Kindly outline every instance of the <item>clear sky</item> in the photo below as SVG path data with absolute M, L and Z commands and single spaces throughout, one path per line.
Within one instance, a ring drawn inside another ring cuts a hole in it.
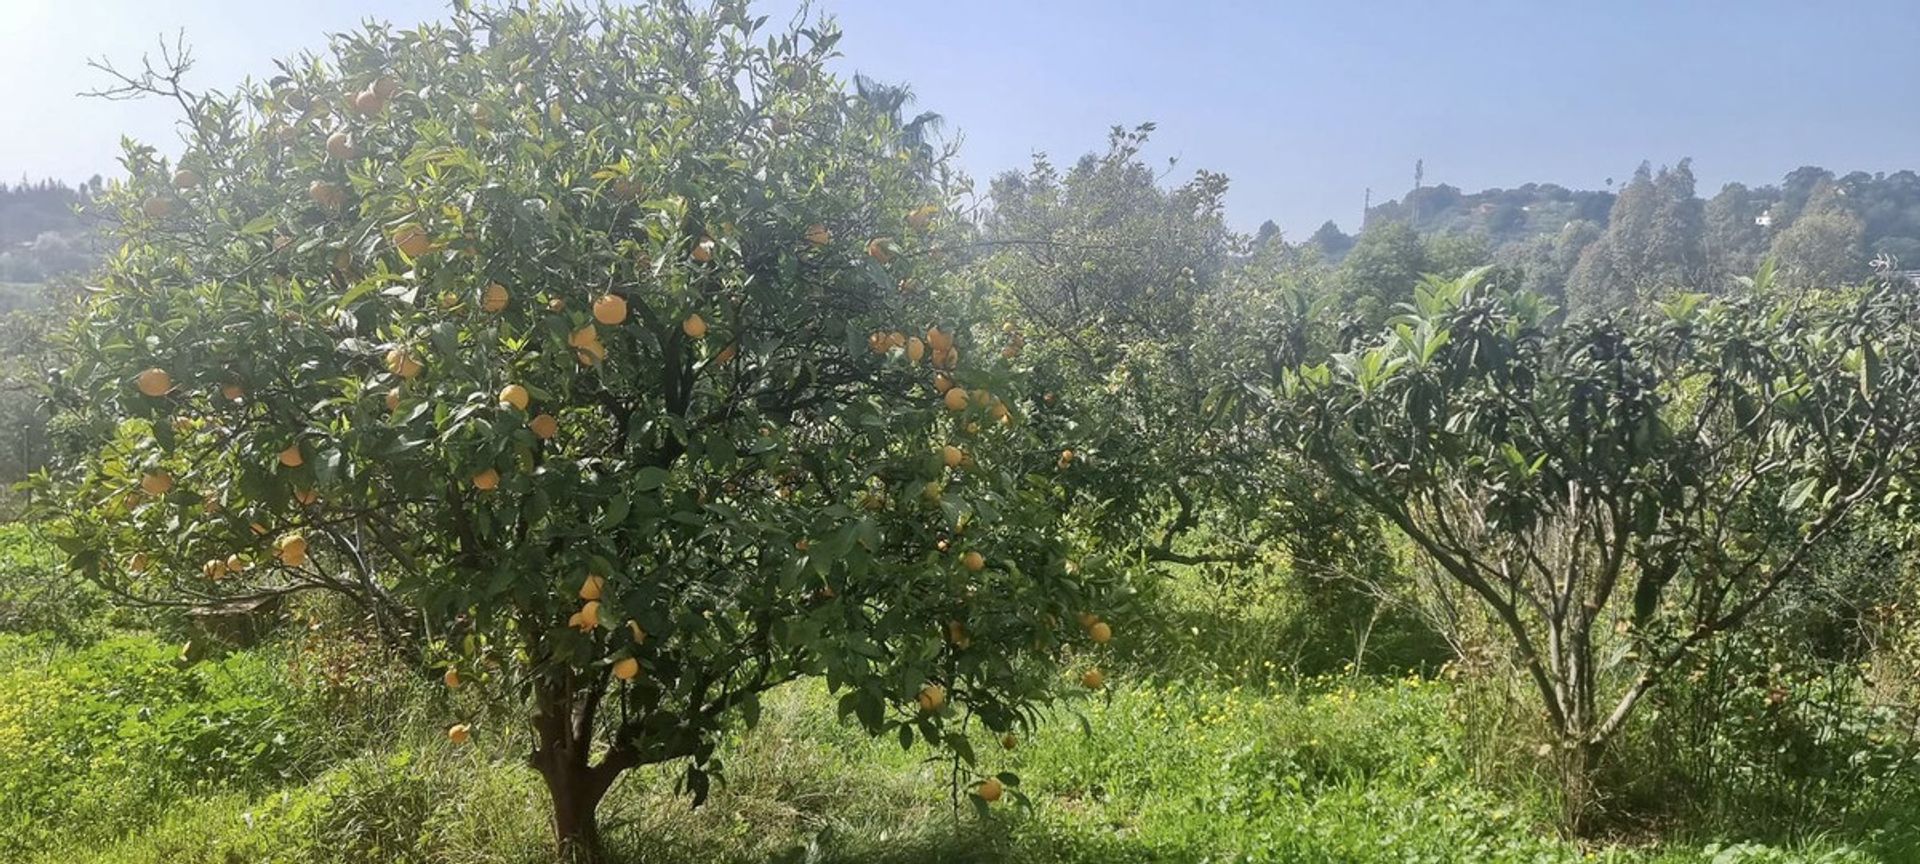
M 1352 229 L 1369 186 L 1380 201 L 1409 189 L 1414 159 L 1425 159 L 1427 181 L 1476 189 L 1538 181 L 1590 189 L 1627 176 L 1642 158 L 1664 164 L 1691 155 L 1705 195 L 1727 180 L 1771 183 L 1801 164 L 1870 171 L 1920 167 L 1920 0 L 1682 0 L 1375 2 L 1047 0 L 819 0 L 845 28 L 843 70 L 912 84 L 923 108 L 940 111 L 965 138 L 964 161 L 977 177 L 1024 165 L 1037 149 L 1061 162 L 1102 145 L 1109 125 L 1158 122 L 1152 158 L 1179 157 L 1180 175 L 1201 167 L 1230 175 L 1229 216 L 1242 229 L 1272 218 L 1297 239 L 1328 217 Z M 72 181 L 114 171 L 119 133 L 171 146 L 170 114 L 162 104 L 83 101 L 73 94 L 103 82 L 84 62 L 102 55 L 130 65 L 161 35 L 183 29 L 201 62 L 193 82 L 222 87 L 248 74 L 271 75 L 271 59 L 323 44 L 320 35 L 373 15 L 406 24 L 440 14 L 445 4 L 428 0 L 320 0 L 304 3 L 162 0 L 0 0 L 0 178 L 55 176 Z M 797 0 L 768 0 L 766 12 L 784 16 Z

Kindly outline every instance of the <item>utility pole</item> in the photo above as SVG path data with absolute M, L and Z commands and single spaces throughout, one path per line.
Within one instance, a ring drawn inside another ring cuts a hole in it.
M 1424 158 L 1417 158 L 1414 170 L 1414 182 L 1413 191 L 1408 195 L 1410 227 L 1418 230 L 1418 200 L 1417 195 L 1424 182 Z

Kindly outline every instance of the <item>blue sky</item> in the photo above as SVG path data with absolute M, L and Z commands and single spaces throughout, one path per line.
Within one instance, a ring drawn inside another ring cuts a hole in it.
M 1368 186 L 1379 201 L 1410 188 L 1414 159 L 1425 159 L 1427 180 L 1473 189 L 1538 181 L 1591 189 L 1627 176 L 1642 158 L 1664 164 L 1691 155 L 1705 195 L 1729 180 L 1770 183 L 1801 164 L 1870 171 L 1920 167 L 1920 61 L 1920 4 L 1912 0 L 1562 3 L 1479 0 L 1451 2 L 1226 2 L 822 0 L 815 8 L 835 14 L 845 30 L 843 70 L 912 84 L 924 108 L 940 111 L 965 139 L 964 162 L 978 178 L 1025 164 L 1037 149 L 1062 161 L 1103 144 L 1107 127 L 1150 120 L 1159 124 L 1150 157 L 1179 159 L 1178 177 L 1200 167 L 1230 175 L 1229 216 L 1242 229 L 1271 217 L 1297 239 L 1328 217 L 1353 228 Z M 162 34 L 184 29 L 201 62 L 194 81 L 215 87 L 270 70 L 271 59 L 322 44 L 320 33 L 342 29 L 371 14 L 405 24 L 441 14 L 442 2 L 347 0 L 294 4 L 194 0 L 0 0 L 0 117 L 0 178 L 54 176 L 72 180 L 112 171 L 120 132 L 165 145 L 173 140 L 165 105 L 81 100 L 72 94 L 102 81 L 84 67 L 90 55 L 131 63 Z M 770 0 L 765 11 L 784 16 L 795 0 Z

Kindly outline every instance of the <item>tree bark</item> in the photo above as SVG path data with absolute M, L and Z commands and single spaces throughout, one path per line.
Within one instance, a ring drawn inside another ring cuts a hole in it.
M 597 823 L 597 807 L 618 777 L 638 762 L 634 750 L 618 745 L 596 764 L 591 762 L 593 725 L 591 707 L 596 700 L 580 700 L 569 687 L 543 687 L 540 693 L 541 704 L 534 723 L 538 744 L 529 761 L 542 776 L 553 804 L 553 825 L 557 859 L 570 864 L 599 864 L 606 859 Z

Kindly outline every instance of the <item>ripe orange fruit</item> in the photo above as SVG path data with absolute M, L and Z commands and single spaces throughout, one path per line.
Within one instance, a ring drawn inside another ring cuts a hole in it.
M 391 99 L 399 90 L 399 83 L 392 76 L 382 75 L 371 84 L 369 89 L 383 99 Z
M 432 240 L 423 227 L 416 223 L 405 223 L 393 229 L 390 238 L 396 248 L 409 258 L 420 258 L 433 250 Z
M 144 573 L 150 565 L 149 557 L 144 553 L 136 553 L 128 559 L 127 568 L 130 572 L 139 573 Z
M 946 689 L 938 684 L 929 684 L 921 689 L 916 696 L 916 702 L 920 710 L 924 713 L 932 713 L 938 711 L 945 706 L 947 699 Z
M 449 728 L 448 733 L 449 740 L 456 746 L 464 745 L 469 742 L 471 735 L 470 727 L 466 724 L 455 724 Z
M 550 440 L 558 433 L 557 421 L 553 416 L 543 413 L 532 418 L 529 422 L 528 426 L 535 436 L 542 440 Z
M 363 116 L 371 116 L 380 112 L 387 105 L 387 100 L 377 92 L 372 89 L 367 89 L 355 94 L 352 100 L 354 111 Z
M 960 466 L 964 460 L 965 456 L 964 451 L 957 447 L 952 445 L 944 445 L 942 448 L 942 459 L 947 468 L 956 468 Z
M 584 632 L 590 632 L 598 627 L 600 602 L 596 601 L 587 601 L 579 611 L 570 616 L 568 625 Z
M 591 574 L 586 577 L 578 591 L 578 596 L 584 600 L 600 600 L 603 594 L 605 580 L 603 576 L 596 574 Z
M 1104 677 L 1099 669 L 1094 668 L 1086 671 L 1081 678 L 1081 682 L 1086 689 L 1096 690 L 1101 689 L 1104 685 Z
M 401 395 L 398 388 L 393 388 L 386 393 L 384 399 L 385 406 L 389 412 L 396 411 L 400 404 Z
M 889 263 L 893 257 L 893 245 L 891 241 L 885 238 L 874 238 L 867 243 L 866 252 L 871 258 L 883 265 Z
M 1107 623 L 1103 621 L 1094 624 L 1088 628 L 1089 635 L 1093 642 L 1100 644 L 1104 644 L 1110 641 L 1112 634 L 1111 626 Z
M 832 239 L 830 231 L 822 224 L 816 223 L 808 227 L 805 233 L 805 239 L 815 247 L 828 245 Z
M 498 486 L 500 481 L 499 472 L 493 468 L 487 468 L 473 475 L 471 479 L 472 485 L 478 490 L 483 492 L 495 490 Z
M 184 168 L 175 172 L 173 176 L 173 185 L 177 188 L 185 189 L 198 186 L 202 180 L 201 176 L 193 170 Z
M 641 644 L 646 641 L 647 635 L 643 628 L 635 621 L 630 618 L 626 623 L 632 636 L 633 641 L 637 644 Z
M 737 345 L 729 344 L 720 351 L 715 357 L 715 362 L 720 365 L 726 365 L 732 361 L 737 355 Z
M 886 334 L 881 331 L 873 331 L 869 336 L 868 341 L 868 345 L 871 352 L 877 354 L 885 354 L 889 349 L 889 342 Z
M 454 689 L 460 687 L 461 679 L 457 668 L 449 666 L 443 675 L 443 683 L 450 689 Z
M 499 400 L 500 404 L 524 411 L 528 406 L 530 399 L 529 393 L 525 387 L 517 384 L 510 384 L 502 388 L 499 394 Z
M 510 299 L 510 293 L 506 287 L 497 282 L 491 282 L 483 289 L 480 306 L 482 311 L 490 314 L 499 312 L 505 309 Z
M 628 302 L 620 296 L 609 293 L 601 296 L 595 300 L 592 309 L 593 316 L 601 325 L 613 326 L 624 322 L 628 315 Z
M 640 671 L 640 666 L 636 658 L 626 657 L 616 662 L 612 668 L 613 676 L 622 681 L 634 679 Z
M 925 205 L 910 212 L 906 217 L 907 225 L 917 231 L 925 230 L 929 225 L 934 215 L 939 211 L 935 205 Z
M 944 373 L 937 373 L 934 377 L 934 386 L 937 391 L 944 394 L 954 386 L 952 380 Z
M 221 392 L 222 397 L 229 401 L 240 401 L 245 395 L 245 391 L 242 386 L 235 384 L 227 384 L 222 387 Z
M 304 457 L 298 441 L 283 449 L 278 455 L 278 461 L 284 466 L 291 468 L 300 467 L 304 462 Z
M 976 551 L 969 551 L 962 556 L 962 564 L 968 570 L 974 572 L 978 572 L 984 569 L 986 563 L 984 557 Z
M 311 506 L 319 500 L 318 493 L 310 488 L 295 490 L 294 497 L 296 502 L 303 506 Z
M 141 489 L 150 495 L 157 496 L 166 494 L 173 486 L 173 479 L 167 471 L 152 471 L 143 475 L 140 481 Z
M 692 260 L 703 263 L 711 260 L 714 254 L 715 242 L 712 238 L 708 237 L 698 242 L 690 253 Z
M 922 340 L 917 337 L 908 338 L 906 345 L 906 355 L 910 363 L 917 364 L 922 360 L 926 352 L 926 347 Z
M 686 336 L 695 339 L 703 339 L 708 330 L 708 326 L 701 316 L 697 313 L 689 316 L 683 323 L 682 329 Z
M 145 200 L 142 205 L 142 212 L 148 217 L 154 219 L 161 219 L 170 215 L 173 210 L 173 203 L 170 199 L 163 197 L 153 197 Z
M 548 304 L 549 310 L 553 312 L 561 312 L 565 310 L 566 306 L 564 298 L 555 297 L 550 300 Z
M 950 411 L 957 412 L 964 411 L 968 404 L 968 394 L 966 390 L 957 386 L 953 386 L 945 391 L 943 399 L 945 405 Z
M 989 804 L 997 802 L 1002 796 L 1004 791 L 1002 783 L 996 778 L 989 778 L 982 782 L 976 791 L 976 795 L 983 801 Z
M 943 353 L 954 346 L 953 336 L 943 331 L 937 326 L 932 326 L 927 332 L 927 341 L 936 353 Z
M 1018 743 L 1018 739 L 1014 733 L 1009 732 L 1002 737 L 1000 742 L 1003 748 L 1007 750 L 1012 750 L 1016 748 Z
M 391 373 L 403 379 L 412 379 L 418 377 L 423 370 L 423 365 L 406 348 L 396 347 L 389 351 L 386 357 L 387 367 Z
M 336 131 L 327 138 L 325 146 L 326 151 L 330 158 L 341 161 L 351 160 L 358 155 L 358 149 L 351 136 L 346 131 Z
M 136 386 L 139 392 L 148 397 L 159 397 L 164 395 L 172 389 L 173 385 L 171 377 L 165 370 L 158 368 L 149 368 L 139 373 L 136 377 Z
M 301 534 L 295 533 L 282 536 L 275 543 L 275 551 L 277 559 L 284 565 L 290 567 L 300 567 L 306 562 L 308 553 L 308 542 Z

